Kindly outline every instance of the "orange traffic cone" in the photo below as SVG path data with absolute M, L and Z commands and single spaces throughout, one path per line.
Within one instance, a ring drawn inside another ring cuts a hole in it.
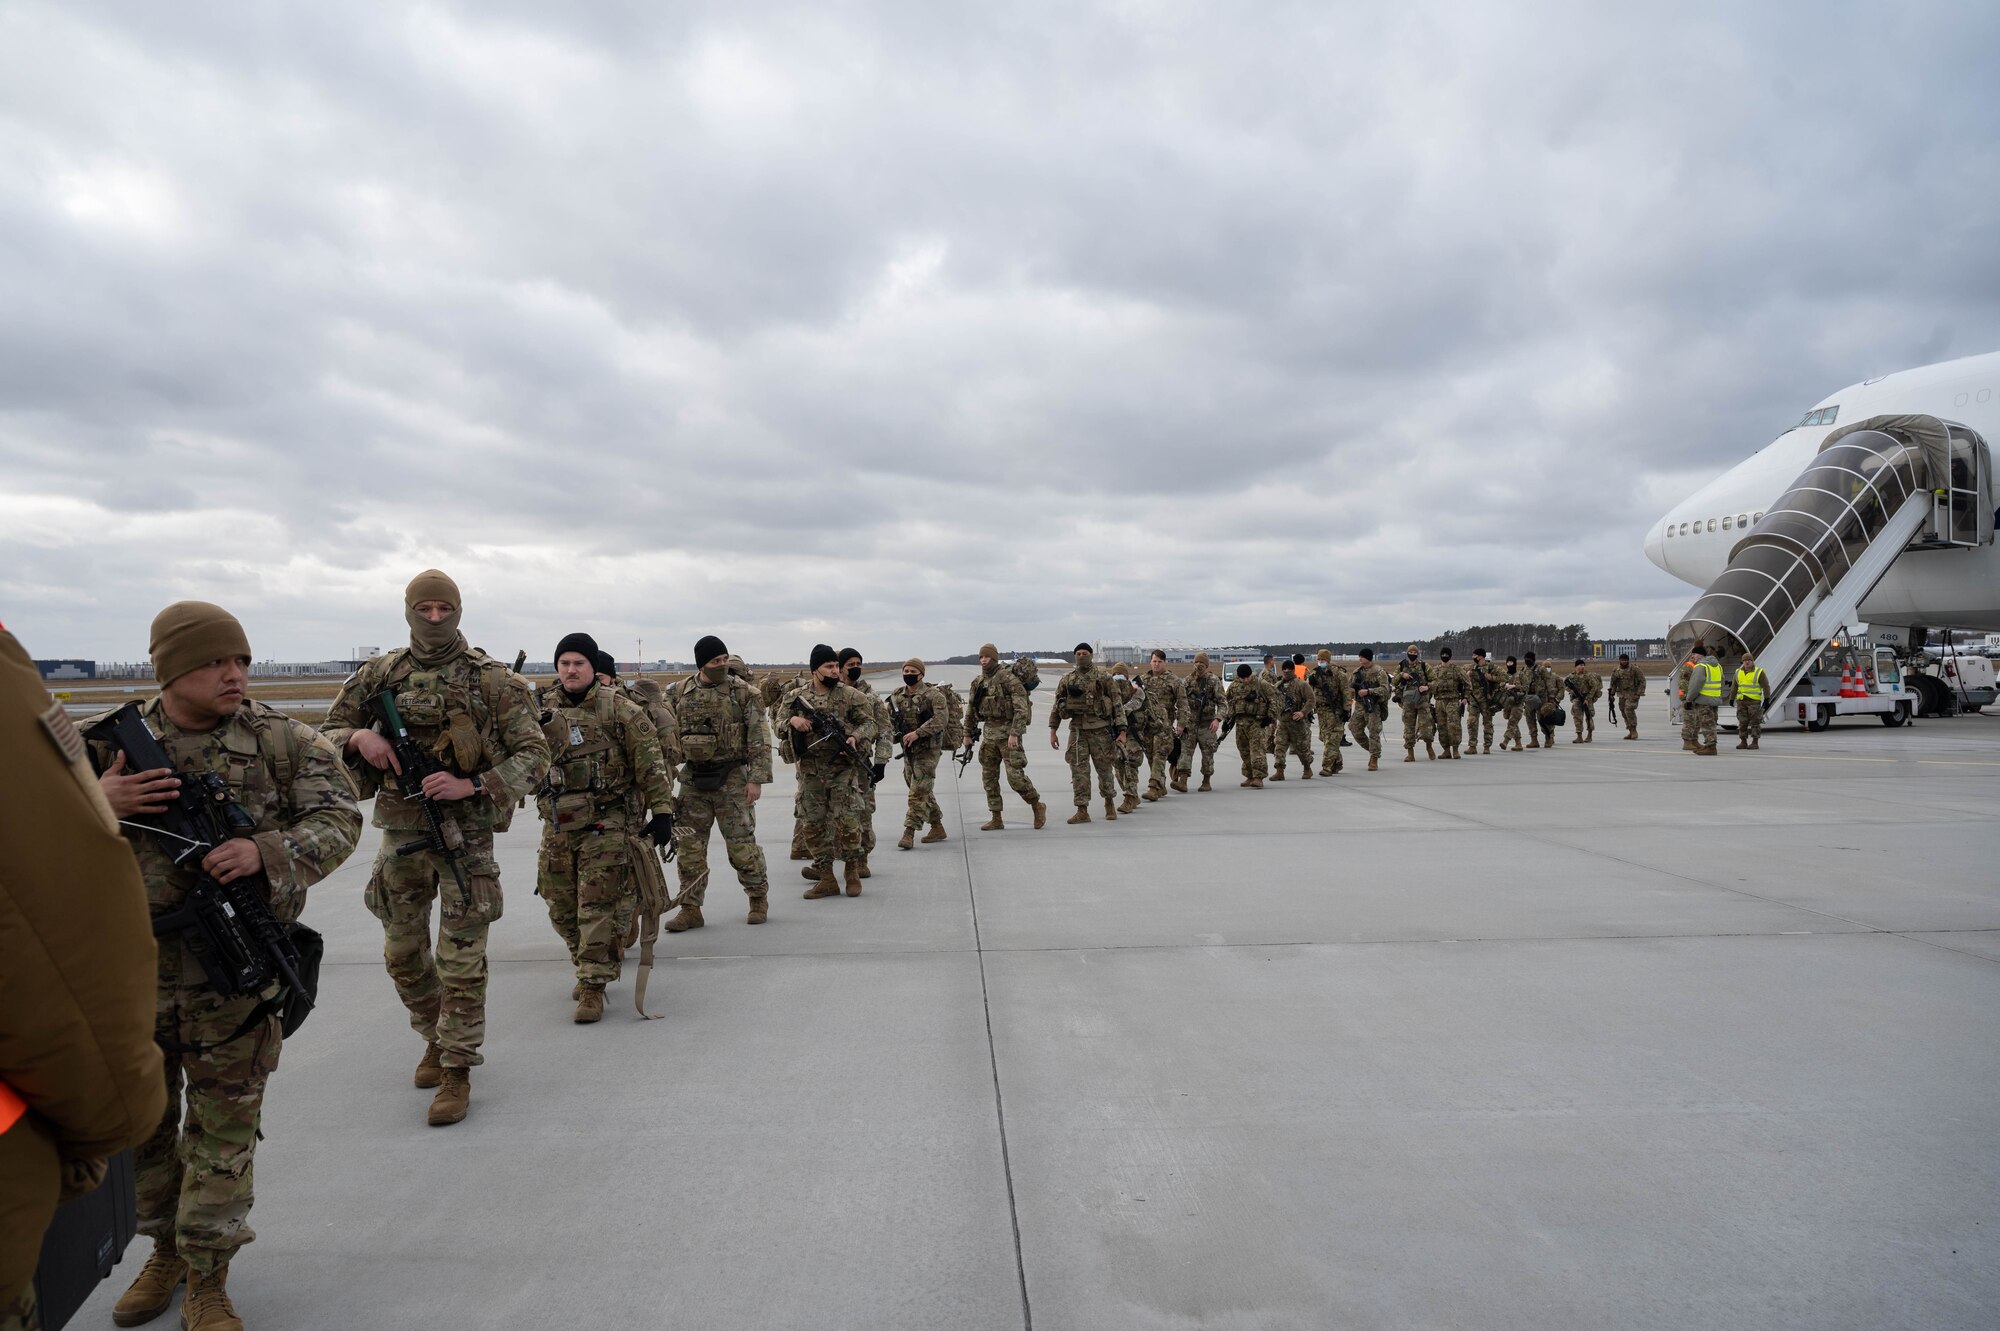
M 1862 698 L 1868 696 L 1858 671 L 1851 662 L 1844 666 L 1840 688 L 1838 696 L 1844 698 Z

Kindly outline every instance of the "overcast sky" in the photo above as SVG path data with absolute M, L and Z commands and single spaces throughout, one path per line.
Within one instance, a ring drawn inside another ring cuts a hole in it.
M 586 627 L 619 653 L 684 658 L 707 631 L 754 659 L 798 659 L 819 639 L 885 657 L 1152 635 L 1207 642 L 1415 635 L 1492 620 L 1580 621 L 1605 634 L 1661 633 L 1697 594 L 1645 562 L 1643 532 L 1670 504 L 1773 437 L 1823 394 L 1872 374 L 2000 348 L 1999 5 L 1611 4 L 813 3 L 104 4 L 0 3 L 0 616 L 36 654 L 140 659 L 153 612 L 184 596 L 220 601 L 244 619 L 258 656 L 308 660 L 403 641 L 400 588 L 430 564 L 460 580 L 470 638 L 504 656 Z

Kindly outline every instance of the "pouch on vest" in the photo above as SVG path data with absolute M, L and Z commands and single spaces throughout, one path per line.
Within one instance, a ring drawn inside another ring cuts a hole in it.
M 712 793 L 723 789 L 732 770 L 742 764 L 733 761 L 688 762 L 686 779 L 694 790 L 706 793 Z
M 299 957 L 297 973 L 302 983 L 302 989 L 287 989 L 279 1011 L 282 1034 L 289 1038 L 303 1025 L 317 998 L 321 963 L 324 953 L 324 940 L 316 930 L 295 921 L 284 926 Z
M 565 832 L 575 831 L 598 822 L 597 800 L 587 791 L 570 791 L 558 796 L 553 802 L 557 830 Z

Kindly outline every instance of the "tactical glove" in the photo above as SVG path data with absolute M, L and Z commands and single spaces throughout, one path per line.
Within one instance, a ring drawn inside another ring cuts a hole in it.
M 884 778 L 886 773 L 886 764 L 876 763 L 870 767 L 870 785 L 879 785 Z
M 646 832 L 655 847 L 667 846 L 673 841 L 675 826 L 673 815 L 669 812 L 662 812 L 653 816 L 647 825 Z

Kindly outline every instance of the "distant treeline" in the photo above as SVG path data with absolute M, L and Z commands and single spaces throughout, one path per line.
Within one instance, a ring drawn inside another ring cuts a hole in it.
M 1414 640 L 1425 656 L 1434 658 L 1442 648 L 1449 646 L 1457 657 L 1465 657 L 1474 649 L 1483 647 L 1496 658 L 1533 651 L 1542 657 L 1589 657 L 1594 639 L 1583 624 L 1560 626 L 1552 624 L 1509 623 L 1469 627 Z M 1402 653 L 1413 640 L 1404 639 L 1272 644 L 1260 644 L 1258 651 L 1285 654 L 1302 653 L 1310 657 L 1323 646 L 1338 656 L 1355 656 L 1362 647 L 1372 648 L 1378 656 L 1388 652 Z

